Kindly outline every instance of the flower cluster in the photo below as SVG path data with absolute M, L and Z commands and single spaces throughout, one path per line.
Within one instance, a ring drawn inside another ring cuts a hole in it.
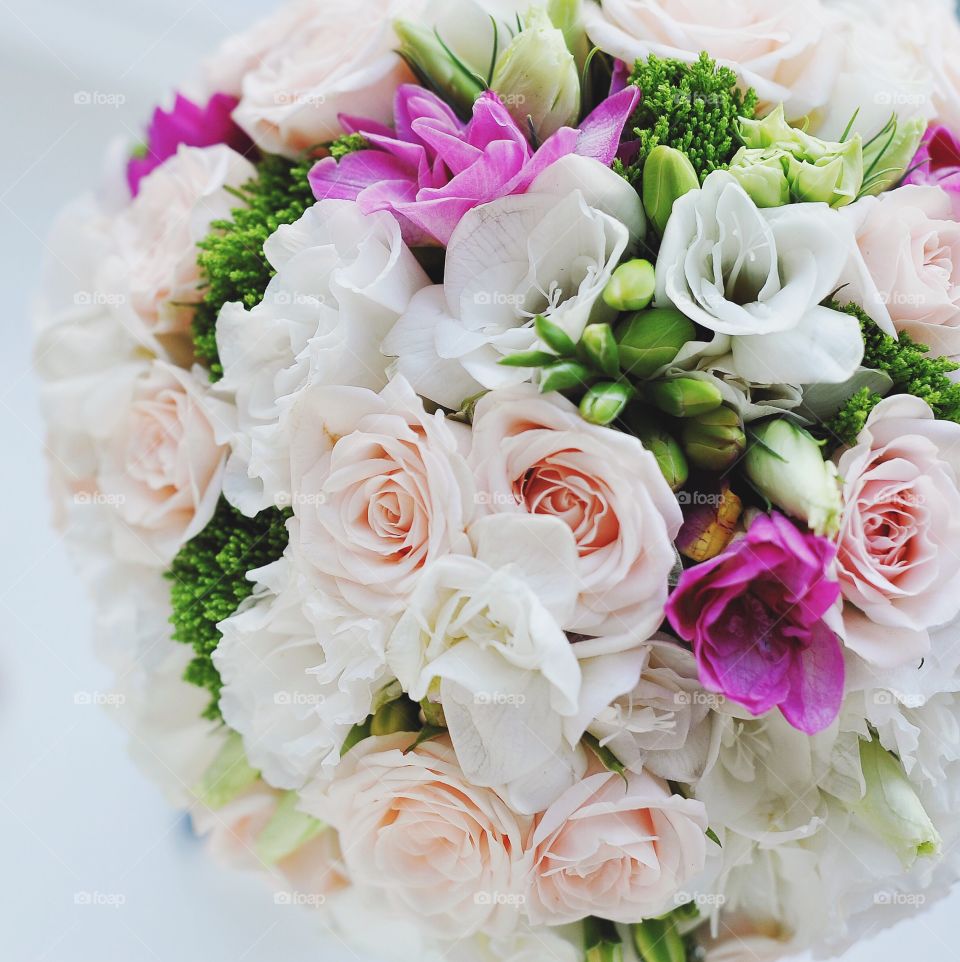
M 896 918 L 885 891 L 921 901 L 960 875 L 953 801 L 960 776 L 960 651 L 949 635 L 960 617 L 960 50 L 960 30 L 946 0 L 930 0 L 904 33 L 887 0 L 739 0 L 554 0 L 516 9 L 510 3 L 298 0 L 220 49 L 170 109 L 158 108 L 110 196 L 76 202 L 53 231 L 53 268 L 39 303 L 37 351 L 58 521 L 93 591 L 101 646 L 124 680 L 126 721 L 142 759 L 221 856 L 265 870 L 288 900 L 321 907 L 346 937 L 389 957 L 480 962 L 771 959 L 810 947 L 831 952 Z

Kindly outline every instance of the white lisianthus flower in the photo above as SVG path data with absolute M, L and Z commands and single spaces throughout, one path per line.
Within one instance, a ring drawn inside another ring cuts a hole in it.
M 290 502 L 289 433 L 285 418 L 299 393 L 309 385 L 347 384 L 379 391 L 386 383 L 387 360 L 380 352 L 380 342 L 408 305 L 413 294 L 430 282 L 401 238 L 399 224 L 386 212 L 364 215 L 355 203 L 329 199 L 315 204 L 294 224 L 281 226 L 264 244 L 264 254 L 275 272 L 261 303 L 248 311 L 241 303 L 226 303 L 217 320 L 217 342 L 224 373 L 216 392 L 237 406 L 231 419 L 231 404 L 223 405 L 222 418 L 232 420 L 229 436 L 232 450 L 225 481 L 225 495 L 239 510 L 251 515 L 268 506 Z
M 630 64 L 653 54 L 661 58 L 694 61 L 703 50 L 736 72 L 744 85 L 755 87 L 764 105 L 785 104 L 789 118 L 800 118 L 829 99 L 840 62 L 843 44 L 836 32 L 837 17 L 819 0 L 797 0 L 788 4 L 772 4 L 766 0 L 607 0 L 585 4 L 585 20 L 589 39 L 602 50 Z
M 456 410 L 464 399 L 488 389 L 521 383 L 531 378 L 531 370 L 505 367 L 497 362 L 506 355 L 535 348 L 539 342 L 532 325 L 535 315 L 545 314 L 576 341 L 590 321 L 610 319 L 611 313 L 600 296 L 622 257 L 643 233 L 644 217 L 638 195 L 623 179 L 597 161 L 572 155 L 547 168 L 526 194 L 507 196 L 469 211 L 454 231 L 447 249 L 444 282 L 419 292 L 382 345 L 385 352 L 397 358 L 396 367 L 420 395 Z
M 691 191 L 677 201 L 663 238 L 656 269 L 658 306 L 672 305 L 715 335 L 712 343 L 692 342 L 682 349 L 674 364 L 695 363 L 705 351 L 716 356 L 730 352 L 735 372 L 749 381 L 764 384 L 838 383 L 850 379 L 862 360 L 864 347 L 858 320 L 819 305 L 836 289 L 841 272 L 856 253 L 852 230 L 839 213 L 822 204 L 799 204 L 760 210 L 728 172 L 711 173 L 700 190 Z
M 250 574 L 258 581 L 254 595 L 218 627 L 222 638 L 212 658 L 224 682 L 219 703 L 225 722 L 243 737 L 248 760 L 272 787 L 298 790 L 310 779 L 330 775 L 339 762 L 341 745 L 352 727 L 370 715 L 374 690 L 385 678 L 384 638 L 375 631 L 350 632 L 347 625 L 336 626 L 332 618 L 317 626 L 305 610 L 296 566 L 287 556 L 270 566 Z
M 520 782 L 559 759 L 565 764 L 576 743 L 565 738 L 564 719 L 577 714 L 581 691 L 581 668 L 562 627 L 572 616 L 578 588 L 576 547 L 568 526 L 554 518 L 493 516 L 477 521 L 471 530 L 476 556 L 449 556 L 426 568 L 388 644 L 388 664 L 413 700 L 422 700 L 439 679 L 439 694 L 456 752 L 465 773 L 475 784 L 498 787 Z

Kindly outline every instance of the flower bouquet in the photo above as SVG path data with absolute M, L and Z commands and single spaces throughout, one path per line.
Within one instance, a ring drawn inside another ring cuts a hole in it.
M 960 30 L 947 1 L 559 0 L 520 8 L 502 0 L 364 0 L 350 5 L 298 0 L 222 47 L 150 122 L 142 145 L 117 144 L 99 192 L 69 207 L 53 231 L 51 268 L 39 305 L 37 354 L 58 520 L 94 595 L 99 646 L 118 671 L 119 711 L 135 754 L 221 855 L 264 872 L 280 901 L 313 906 L 327 924 L 382 958 L 479 962 L 724 962 L 771 959 L 811 946 L 826 955 L 944 895 L 958 873 L 960 775 L 960 409 Z

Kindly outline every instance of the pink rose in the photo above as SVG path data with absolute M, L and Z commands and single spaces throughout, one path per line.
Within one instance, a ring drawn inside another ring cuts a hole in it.
M 935 419 L 926 402 L 903 394 L 885 399 L 874 409 L 856 445 L 838 456 L 838 472 L 844 480 L 844 510 L 838 553 L 840 583 L 845 600 L 844 625 L 847 645 L 870 663 L 887 668 L 923 658 L 930 650 L 929 629 L 945 624 L 960 613 L 960 469 L 960 425 Z
M 216 443 L 214 429 L 204 405 L 202 382 L 194 375 L 159 360 L 147 365 L 134 384 L 131 402 L 110 436 L 105 439 L 97 482 L 97 497 L 112 509 L 115 550 L 121 559 L 167 568 L 181 546 L 200 532 L 212 517 L 220 494 L 227 449 Z
M 796 0 L 788 4 L 772 4 L 767 0 L 604 0 L 603 4 L 586 3 L 584 12 L 588 36 L 600 49 L 632 65 L 638 59 L 653 55 L 693 62 L 704 49 L 721 64 L 732 67 L 746 85 L 755 87 L 764 105 L 785 104 L 788 118 L 799 118 L 827 102 L 840 67 L 843 45 L 836 27 L 836 16 L 819 0 Z
M 340 114 L 368 117 L 383 123 L 391 118 L 393 93 L 400 84 L 414 79 L 410 70 L 394 50 L 398 42 L 392 27 L 393 21 L 405 15 L 410 6 L 409 0 L 361 0 L 349 5 L 314 4 L 315 15 L 302 22 L 278 46 L 270 50 L 243 79 L 241 100 L 233 116 L 238 124 L 262 150 L 291 157 L 336 138 L 343 132 L 339 119 Z
M 160 344 L 175 358 L 189 362 L 191 348 L 189 334 L 195 304 L 202 299 L 196 245 L 209 233 L 211 222 L 228 217 L 239 201 L 227 188 L 238 188 L 256 176 L 254 165 L 224 144 L 206 148 L 183 147 L 140 182 L 138 195 L 116 221 L 114 232 L 115 255 L 106 261 L 98 288 L 114 297 L 123 324 L 137 340 L 156 350 Z
M 398 614 L 425 564 L 446 554 L 471 552 L 465 528 L 473 511 L 473 490 L 469 470 L 458 448 L 467 444 L 468 428 L 445 419 L 441 411 L 430 416 L 405 380 L 395 377 L 380 394 L 356 387 L 316 387 L 305 390 L 291 414 L 291 462 L 295 521 L 290 540 L 307 573 L 330 595 L 341 598 L 367 616 Z
M 542 396 L 534 386 L 526 385 L 487 393 L 476 405 L 470 463 L 475 473 L 482 512 L 522 512 L 559 517 L 573 530 L 578 550 L 582 588 L 572 630 L 600 636 L 621 636 L 632 645 L 652 635 L 662 622 L 670 572 L 677 560 L 672 543 L 683 522 L 678 502 L 663 477 L 655 458 L 631 435 L 585 423 L 574 405 L 557 395 Z M 611 640 L 596 647 L 613 651 L 617 644 Z
M 530 820 L 515 815 L 494 791 L 472 785 L 463 776 L 448 738 L 430 741 L 410 750 L 415 735 L 402 734 L 365 739 L 344 758 L 332 784 L 305 789 L 302 809 L 333 826 L 348 843 L 344 848 L 345 867 L 352 883 L 381 890 L 396 909 L 422 919 L 430 933 L 443 938 L 464 938 L 481 931 L 493 938 L 511 933 L 518 922 L 531 862 L 524 845 L 529 834 Z
M 927 345 L 933 354 L 954 357 L 960 356 L 960 225 L 954 219 L 950 196 L 939 187 L 905 186 L 874 198 L 865 198 L 843 211 L 853 222 L 860 251 L 870 276 L 862 281 L 865 290 L 858 292 L 856 282 L 847 289 L 856 300 L 867 305 L 878 298 L 886 307 L 897 331 L 905 331 L 918 342 Z
M 951 129 L 941 125 L 933 125 L 928 128 L 923 141 L 916 155 L 909 166 L 909 172 L 903 183 L 925 186 L 939 186 L 949 195 L 952 207 L 952 220 L 960 220 L 960 139 Z
M 594 915 L 625 924 L 662 915 L 677 906 L 676 895 L 705 866 L 707 815 L 703 803 L 672 794 L 666 783 L 648 774 L 627 773 L 625 779 L 614 773 L 605 771 L 591 775 L 567 791 L 540 816 L 531 843 L 534 862 L 528 909 L 533 924 L 561 925 Z

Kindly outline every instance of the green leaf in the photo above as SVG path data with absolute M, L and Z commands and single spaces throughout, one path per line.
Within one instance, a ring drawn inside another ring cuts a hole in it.
M 623 951 L 622 940 L 615 925 L 610 921 L 591 916 L 583 920 L 583 933 L 585 956 L 585 962 L 623 962 Z
M 446 735 L 448 730 L 444 727 L 429 725 L 425 725 L 418 735 L 416 739 L 406 751 L 411 751 L 424 743 Z
M 256 841 L 255 850 L 259 858 L 267 865 L 274 865 L 295 852 L 328 828 L 324 823 L 298 810 L 299 794 L 295 791 L 288 791 L 282 797 L 271 819 Z
M 561 356 L 569 356 L 574 354 L 576 346 L 571 337 L 559 326 L 542 315 L 538 315 L 534 321 L 534 326 L 537 336 L 552 350 Z
M 499 364 L 507 367 L 530 368 L 538 368 L 551 364 L 557 360 L 557 356 L 544 351 L 533 350 L 524 352 L 519 352 L 505 356 L 499 360 Z
M 592 379 L 591 371 L 579 362 L 571 360 L 563 360 L 554 363 L 543 369 L 540 381 L 540 389 L 541 393 L 559 392 L 585 388 Z
M 626 781 L 627 779 L 627 770 L 625 766 L 609 748 L 602 746 L 597 738 L 587 731 L 583 736 L 583 742 L 593 753 L 606 769 L 619 775 Z
M 341 758 L 345 756 L 354 746 L 371 736 L 371 728 L 372 716 L 369 716 L 363 723 L 355 724 L 346 737 L 341 748 Z
M 616 377 L 620 370 L 618 346 L 612 330 L 609 324 L 592 324 L 587 326 L 581 339 L 579 347 L 584 357 L 588 360 L 590 364 L 607 377 Z
M 215 810 L 223 807 L 252 785 L 259 777 L 259 772 L 251 767 L 247 760 L 241 736 L 232 731 L 217 756 L 205 772 L 195 793 L 200 800 L 210 808 Z

